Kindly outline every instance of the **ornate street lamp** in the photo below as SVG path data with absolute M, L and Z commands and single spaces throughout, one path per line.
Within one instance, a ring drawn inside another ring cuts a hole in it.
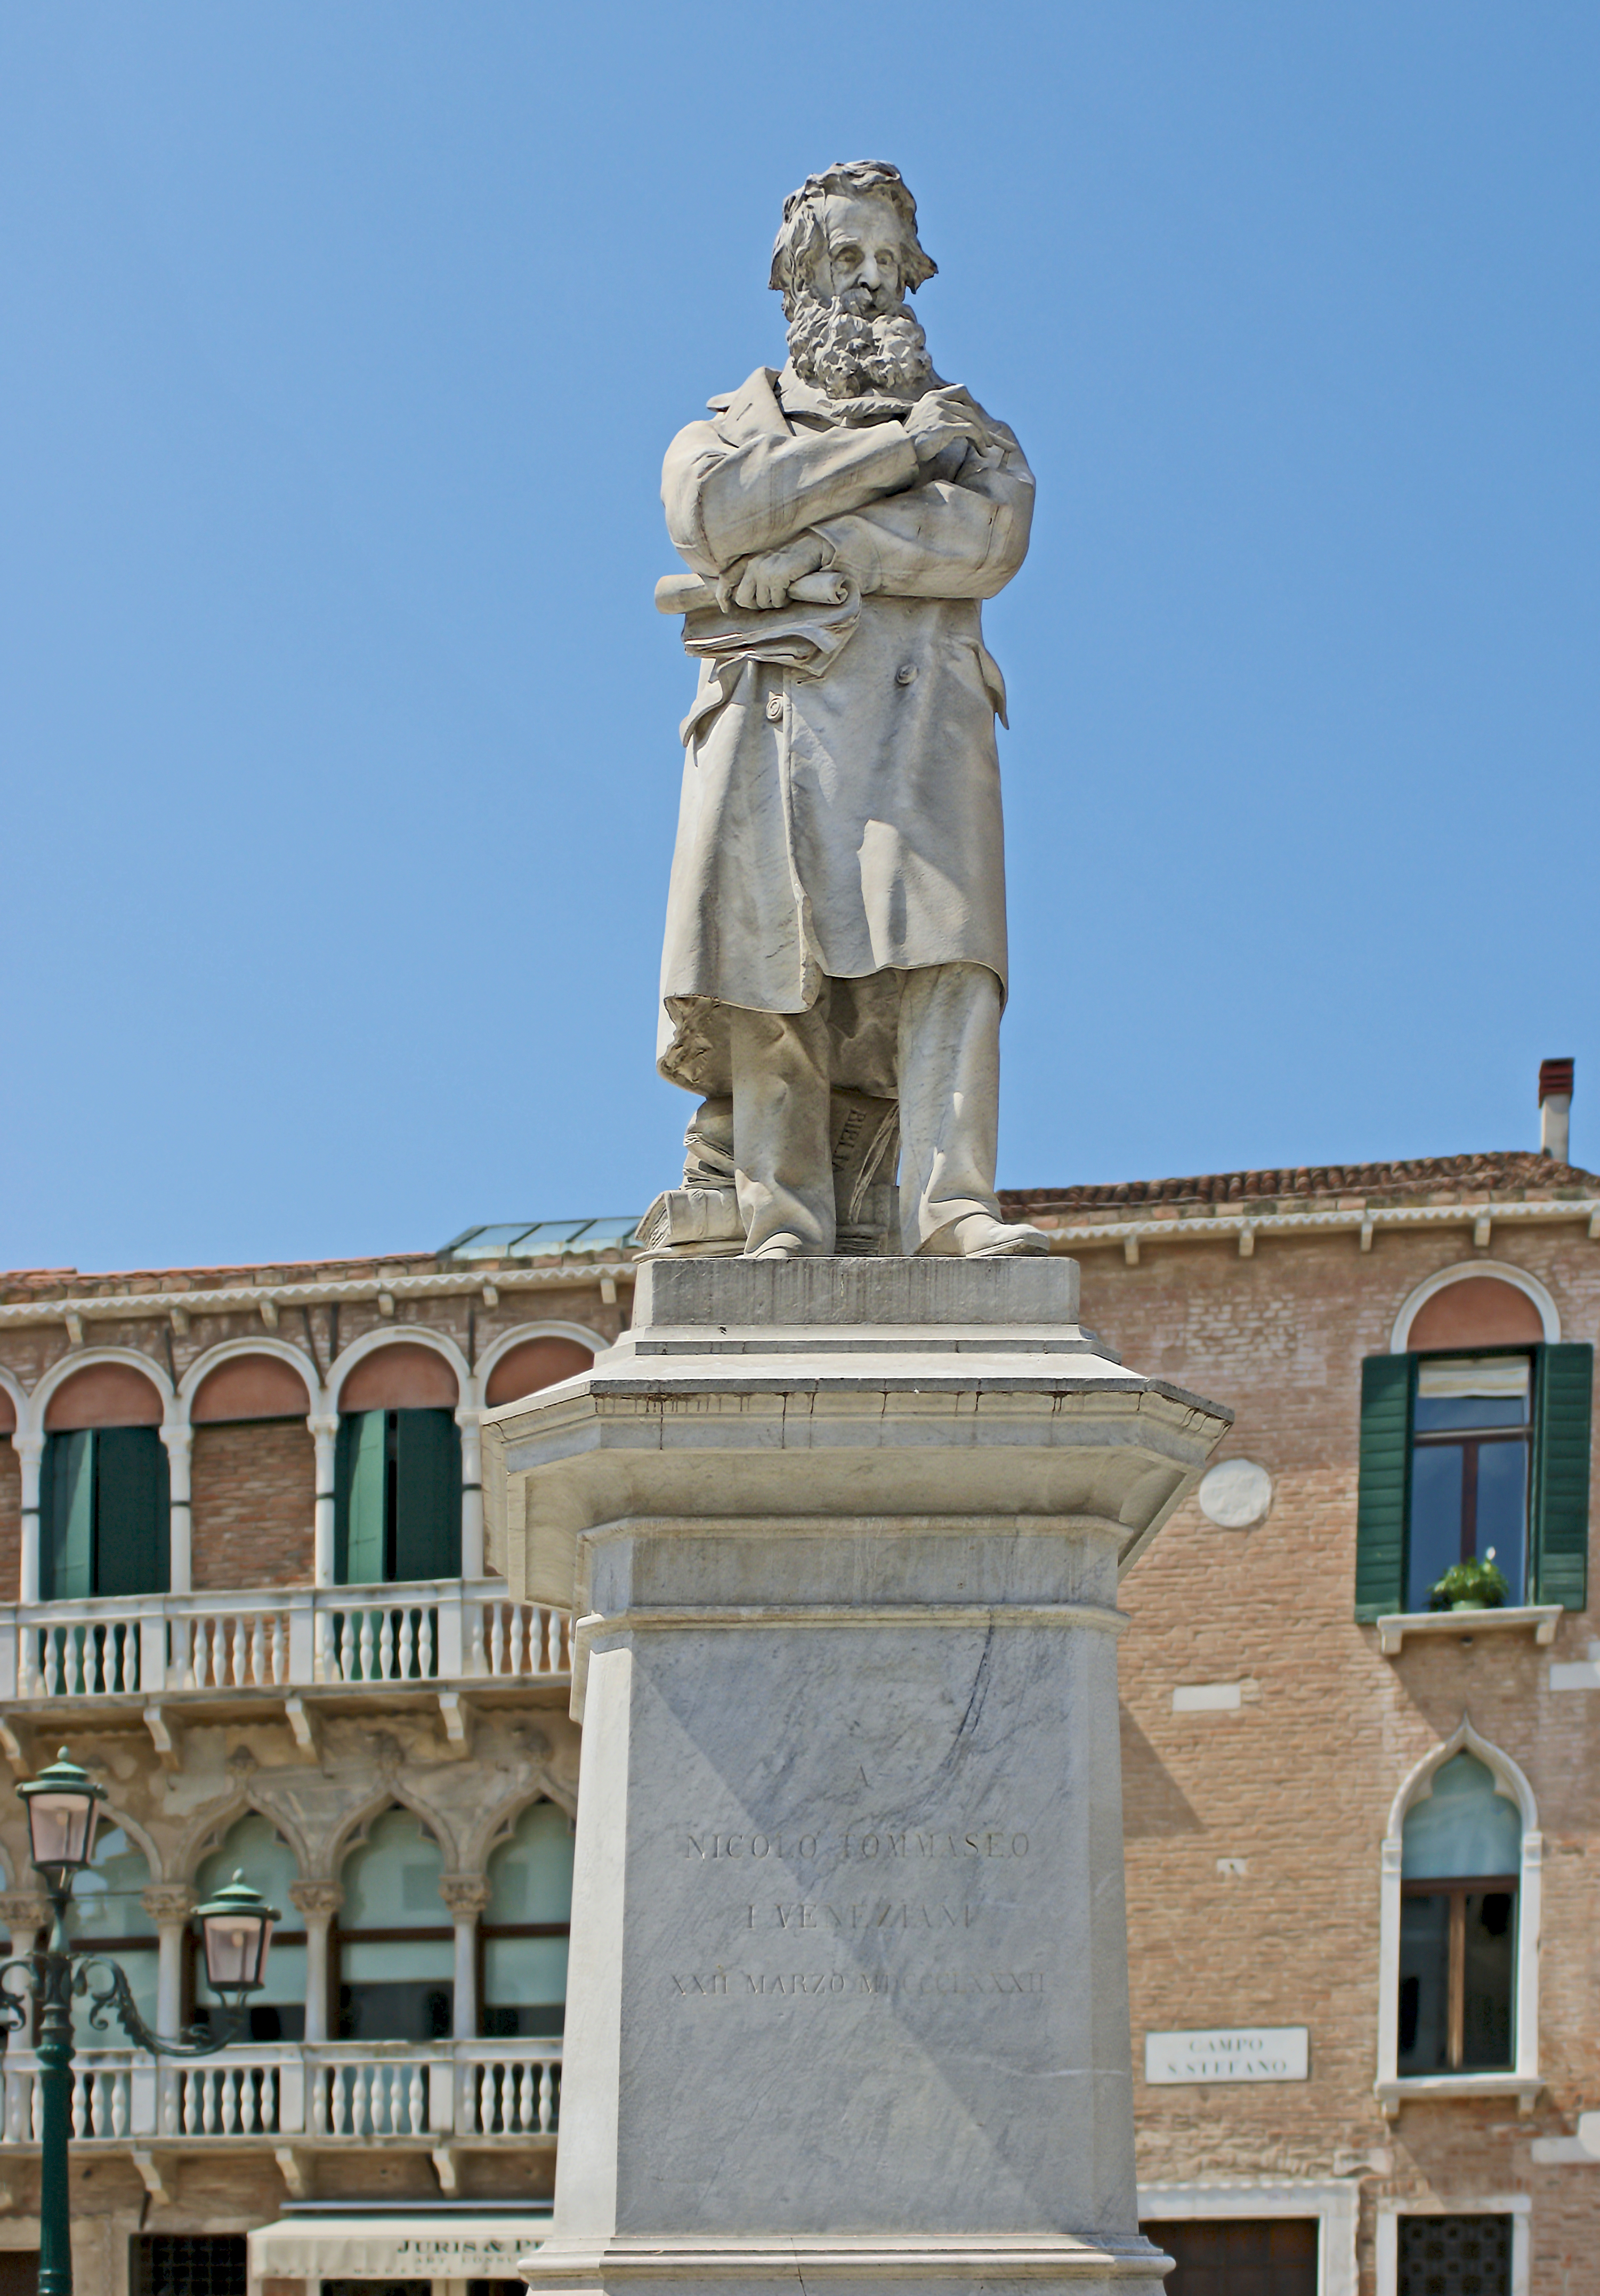
M 201 1925 L 209 1984 L 228 2012 L 218 2031 L 196 2025 L 174 2040 L 154 2034 L 139 2014 L 126 1973 L 119 1964 L 67 1939 L 65 1923 L 76 1876 L 90 1864 L 103 1790 L 62 1748 L 55 1762 L 17 1788 L 27 1811 L 33 1865 L 44 1876 L 54 1912 L 47 1948 L 0 1964 L 0 2046 L 29 2021 L 30 2002 L 37 2005 L 41 2104 L 40 2296 L 72 2296 L 69 2151 L 72 2115 L 72 1999 L 87 1998 L 89 2026 L 105 2031 L 112 2010 L 134 2046 L 168 2057 L 193 2058 L 214 2054 L 241 2035 L 249 1996 L 261 1987 L 272 1931 L 280 1915 L 239 1874 L 195 1911 Z
M 279 1910 L 268 1906 L 236 1869 L 230 1882 L 194 1910 L 201 1923 L 209 1985 L 224 1999 L 236 1995 L 235 2014 L 242 2016 L 245 1995 L 258 1988 L 263 1980 L 267 1956 Z

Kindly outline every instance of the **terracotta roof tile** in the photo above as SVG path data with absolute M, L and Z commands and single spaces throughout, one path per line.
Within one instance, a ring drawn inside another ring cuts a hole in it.
M 1137 1214 L 1158 1208 L 1230 1210 L 1250 1204 L 1329 1204 L 1343 1200 L 1380 1206 L 1432 1196 L 1471 1201 L 1492 1198 L 1600 1197 L 1600 1176 L 1581 1168 L 1557 1164 L 1534 1151 L 1518 1151 L 1383 1163 L 1320 1166 L 1000 1191 L 1001 1203 L 1011 1217 Z M 244 1266 L 83 1274 L 69 1268 L 0 1272 L 0 1300 L 50 1295 L 63 1299 L 111 1291 L 168 1294 L 180 1303 L 185 1292 L 262 1282 L 284 1284 L 334 1280 L 378 1281 L 386 1274 L 430 1272 L 440 1263 L 436 1253 L 406 1251 L 308 1263 L 281 1260 Z
M 1600 1177 L 1530 1151 L 1473 1154 L 1383 1163 L 1256 1170 L 1160 1179 L 1000 1191 L 1003 1206 L 1014 1216 L 1112 1210 L 1130 1213 L 1160 1206 L 1235 1208 L 1247 1203 L 1272 1201 L 1296 1203 L 1357 1197 L 1371 1204 L 1388 1204 L 1436 1193 L 1449 1198 L 1600 1194 Z
M 349 1259 L 312 1262 L 275 1261 L 217 1267 L 81 1273 L 75 1269 L 30 1269 L 0 1272 L 0 1298 L 49 1292 L 67 1297 L 120 1291 L 144 1295 L 168 1292 L 180 1303 L 186 1292 L 225 1289 L 255 1283 L 285 1284 L 341 1280 L 375 1280 L 385 1273 L 427 1273 L 438 1264 L 433 1252 L 393 1252 Z

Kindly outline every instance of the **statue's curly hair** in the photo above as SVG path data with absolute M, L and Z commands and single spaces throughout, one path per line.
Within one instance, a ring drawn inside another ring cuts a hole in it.
M 821 206 L 827 194 L 883 199 L 894 209 L 903 226 L 906 244 L 905 286 L 911 292 L 936 274 L 938 266 L 924 252 L 916 235 L 916 204 L 897 168 L 879 160 L 837 164 L 809 177 L 784 200 L 782 226 L 775 242 L 769 287 L 782 294 L 786 317 L 793 317 L 797 295 L 809 291 L 814 263 L 823 243 Z

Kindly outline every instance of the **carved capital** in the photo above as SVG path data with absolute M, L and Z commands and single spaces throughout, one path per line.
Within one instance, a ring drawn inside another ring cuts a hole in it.
M 35 1933 L 45 1927 L 50 1920 L 50 1906 L 45 1896 L 23 1890 L 0 1893 L 0 1925 L 4 1928 L 15 1946 L 21 1941 L 30 1941 Z
M 144 1912 L 161 1927 L 180 1924 L 187 1921 L 195 1902 L 194 1894 L 186 1883 L 154 1883 L 146 1887 L 140 1895 Z
M 454 1917 L 459 1918 L 480 1915 L 488 1902 L 490 1892 L 489 1884 L 484 1876 L 451 1874 L 440 1877 L 439 1892 Z
M 332 1881 L 298 1880 L 289 1885 L 288 1894 L 291 1901 L 308 1921 L 328 1920 L 337 1914 L 342 1905 L 343 1894 L 341 1884 Z

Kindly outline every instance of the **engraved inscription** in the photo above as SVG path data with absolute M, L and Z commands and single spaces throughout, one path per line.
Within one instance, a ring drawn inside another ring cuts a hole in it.
M 748 1928 L 776 1926 L 784 1930 L 845 1930 L 860 1931 L 886 1929 L 970 1929 L 981 1909 L 967 1902 L 956 1906 L 945 1903 L 932 1906 L 876 1900 L 839 1906 L 822 1900 L 816 1902 L 750 1904 L 746 1906 Z
M 668 1988 L 673 1998 L 832 1998 L 873 1997 L 1040 1996 L 1046 1990 L 1045 1972 L 943 1967 L 907 1972 L 853 1970 L 760 1971 L 737 1967 L 668 1976 Z
M 837 1859 L 871 1862 L 877 1859 L 928 1859 L 948 1857 L 995 1859 L 1027 1857 L 1031 1849 L 1028 1833 L 1000 1826 L 970 1830 L 888 1828 L 865 1831 L 853 1828 L 838 1836 L 790 1829 L 752 1833 L 685 1830 L 683 1855 L 706 1862 L 733 1858 L 793 1857 L 807 1861 Z
M 674 1951 L 702 1960 L 699 1972 L 675 1973 L 668 1981 L 674 1998 L 760 1997 L 1040 1993 L 1044 1974 L 973 1966 L 918 1967 L 917 1955 L 964 1939 L 964 1950 L 1006 1954 L 1019 1882 L 1006 1869 L 1035 1854 L 1030 1833 L 1014 1824 L 936 1808 L 934 1823 L 911 1824 L 882 1804 L 865 1819 L 825 1816 L 807 1809 L 765 1827 L 670 1824 L 663 1832 L 662 1849 L 708 1877 L 683 1902 L 684 1940 Z M 757 1938 L 833 1939 L 843 1959 L 900 1964 L 898 1968 L 784 1971 L 732 1968 L 717 1956 L 739 1950 L 736 1934 L 747 1933 L 746 1951 L 765 1953 Z M 859 1948 L 874 1937 L 879 1945 L 865 1956 Z

